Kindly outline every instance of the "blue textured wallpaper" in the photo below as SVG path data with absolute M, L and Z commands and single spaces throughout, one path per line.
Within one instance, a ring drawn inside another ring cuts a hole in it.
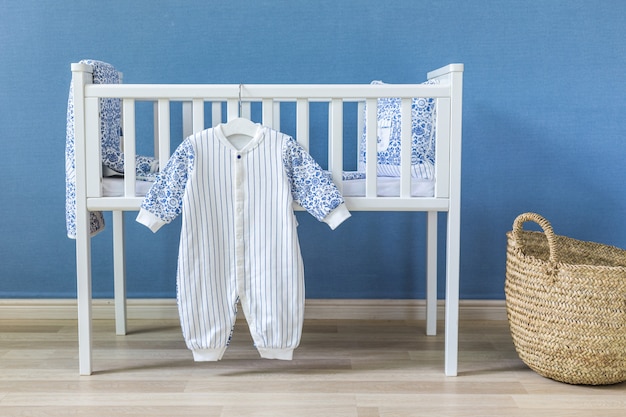
M 626 70 L 626 3 L 621 1 L 549 0 L 511 1 L 407 0 L 281 1 L 277 0 L 212 2 L 193 0 L 180 2 L 124 1 L 89 1 L 55 2 L 52 8 L 32 0 L 0 0 L 0 134 L 3 152 L 0 215 L 0 298 L 75 297 L 74 242 L 65 236 L 64 197 L 64 156 L 65 116 L 71 63 L 87 57 L 111 62 L 124 72 L 125 82 L 172 83 L 367 83 L 376 78 L 395 83 L 422 82 L 427 71 L 456 61 L 465 64 L 462 208 L 461 297 L 472 299 L 503 299 L 505 235 L 517 213 L 534 210 L 546 216 L 559 234 L 626 247 L 625 206 Z M 357 213 L 334 233 L 305 213 L 299 213 L 300 235 L 307 276 L 308 298 L 423 298 L 424 215 L 407 213 Z M 166 227 L 156 235 L 134 222 L 134 213 L 127 213 L 129 297 L 175 297 L 175 269 L 179 222 Z M 112 297 L 110 230 L 93 239 L 94 297 Z M 439 276 L 443 288 L 443 263 Z

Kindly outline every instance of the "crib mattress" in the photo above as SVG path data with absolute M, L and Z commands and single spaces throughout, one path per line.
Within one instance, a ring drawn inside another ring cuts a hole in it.
M 400 179 L 397 177 L 377 177 L 377 196 L 382 197 L 398 197 L 400 188 Z M 411 182 L 411 197 L 430 197 L 434 196 L 434 189 L 435 181 L 422 179 L 413 178 Z M 120 197 L 124 195 L 124 188 L 123 179 L 118 177 L 107 177 L 103 179 L 102 186 L 103 196 L 108 197 Z M 355 179 L 343 180 L 343 184 L 342 193 L 344 197 L 356 197 L 365 196 L 365 179 Z M 153 182 L 145 181 L 136 181 L 136 195 L 141 197 L 145 196 Z

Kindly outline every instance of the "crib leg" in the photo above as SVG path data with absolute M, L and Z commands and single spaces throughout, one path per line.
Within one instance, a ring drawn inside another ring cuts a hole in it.
M 453 210 L 452 207 L 448 213 L 447 228 L 447 247 L 446 254 L 447 258 L 446 267 L 446 294 L 445 317 L 445 374 L 448 376 L 456 376 L 458 364 L 458 338 L 459 316 L 459 288 L 460 266 L 460 217 L 459 210 Z
M 90 375 L 92 372 L 92 297 L 91 274 L 91 244 L 87 220 L 77 223 L 76 247 L 77 283 L 77 303 L 78 325 L 79 368 L 80 375 Z
M 124 232 L 124 217 L 122 211 L 113 211 L 113 249 L 114 271 L 114 299 L 115 313 L 116 335 L 126 335 L 127 331 L 126 285 L 125 261 Z
M 426 266 L 426 273 L 427 277 L 426 284 L 426 335 L 436 335 L 437 331 L 437 223 L 438 213 L 435 211 L 429 211 L 427 214 L 427 243 Z

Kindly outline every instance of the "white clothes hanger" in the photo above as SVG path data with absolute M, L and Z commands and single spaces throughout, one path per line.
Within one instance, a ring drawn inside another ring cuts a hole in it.
M 259 124 L 257 124 L 248 119 L 240 117 L 237 117 L 221 125 L 222 132 L 226 138 L 237 135 L 242 135 L 251 138 L 255 136 L 259 127 Z

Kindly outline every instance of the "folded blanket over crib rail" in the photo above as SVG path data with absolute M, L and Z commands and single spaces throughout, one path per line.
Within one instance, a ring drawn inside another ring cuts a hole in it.
M 121 142 L 120 138 L 122 134 L 120 99 L 99 99 L 99 108 L 101 119 L 100 132 L 103 166 L 114 173 L 124 173 L 124 155 L 121 149 Z M 65 159 L 66 167 L 66 225 L 68 238 L 76 238 L 76 192 L 75 151 L 74 94 L 73 88 L 70 84 L 67 113 Z M 100 61 L 88 59 L 79 62 L 93 67 L 93 84 L 121 84 L 121 74 L 110 64 Z M 137 155 L 136 160 L 137 178 L 154 181 L 158 169 L 158 161 L 151 157 Z M 90 231 L 93 236 L 104 228 L 104 219 L 101 212 L 90 212 Z

